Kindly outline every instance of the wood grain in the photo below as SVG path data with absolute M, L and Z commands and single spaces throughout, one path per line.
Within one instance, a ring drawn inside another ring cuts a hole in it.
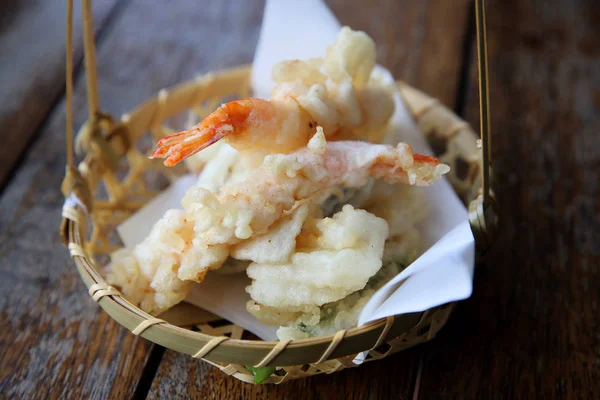
M 502 215 L 501 235 L 487 263 L 478 270 L 473 297 L 459 306 L 453 317 L 434 342 L 424 348 L 424 363 L 421 398 L 485 398 L 600 399 L 600 313 L 600 147 L 599 142 L 600 112 L 600 10 L 592 1 L 489 1 L 488 16 L 494 169 L 496 173 L 496 191 Z M 470 79 L 467 119 L 478 127 L 478 103 L 475 74 Z
M 0 188 L 2 188 L 10 173 L 51 109 L 64 93 L 66 3 L 42 0 L 28 0 L 16 2 L 4 2 L 0 7 L 0 74 L 2 81 L 0 85 L 0 122 L 3 144 L 0 148 Z M 81 23 L 81 10 L 80 1 L 74 1 L 74 58 L 76 66 L 82 56 Z M 95 29 L 99 31 L 118 0 L 102 0 L 93 3 Z
M 128 398 L 132 396 L 141 377 L 152 346 L 148 341 L 140 340 L 111 320 L 88 296 L 65 249 L 59 244 L 58 229 L 63 199 L 59 189 L 63 177 L 65 161 L 64 138 L 64 105 L 62 101 L 50 116 L 47 124 L 25 158 L 21 167 L 5 190 L 0 201 L 0 323 L 4 328 L 0 333 L 0 393 L 9 398 Z M 146 63 L 128 73 L 119 68 L 120 77 L 128 81 L 134 74 L 140 79 L 131 81 L 131 86 L 156 88 L 174 82 L 159 74 L 161 63 Z M 78 76 L 74 98 L 76 123 L 80 126 L 86 117 L 85 90 L 83 76 Z M 126 110 L 141 100 L 130 95 L 132 91 L 108 92 L 113 109 Z M 100 60 L 106 60 L 99 69 L 99 75 L 109 77 L 115 83 L 115 69 L 110 62 L 110 53 L 100 51 Z M 110 40 L 122 40 L 117 35 Z
M 473 298 L 461 304 L 434 342 L 356 369 L 275 386 L 251 386 L 235 380 L 206 364 L 167 350 L 148 393 L 150 398 L 202 397 L 207 398 L 412 398 L 420 359 L 424 359 L 419 394 L 421 398 L 600 398 L 599 316 L 600 248 L 600 148 L 597 143 L 600 126 L 600 81 L 599 12 L 592 2 L 491 0 L 488 13 L 496 186 L 503 222 L 500 237 L 487 264 L 478 269 Z M 5 328 L 0 333 L 0 394 L 12 398 L 131 398 L 141 379 L 153 345 L 138 339 L 106 317 L 87 295 L 65 250 L 58 244 L 57 229 L 62 201 L 59 190 L 64 164 L 64 105 L 59 103 L 0 199 L 0 322 Z M 167 13 L 140 0 L 131 0 L 106 33 L 98 55 L 102 108 L 118 115 L 168 85 L 204 72 L 251 61 L 263 7 L 261 1 L 196 2 L 191 0 L 172 2 Z M 368 32 L 380 46 L 379 61 L 400 77 L 456 108 L 469 3 L 443 1 L 373 1 L 368 3 L 333 0 L 328 2 L 343 23 Z M 476 127 L 478 123 L 476 77 L 471 59 L 466 118 Z M 76 126 L 83 122 L 86 114 L 82 75 L 78 77 L 75 96 Z M 0 23 L 3 41 L 17 17 L 1 10 Z M 35 128 L 53 104 L 42 97 L 38 119 Z M 16 134 L 29 131 L 29 120 L 13 129 Z M 37 2 L 30 0 L 19 7 L 28 8 Z
M 395 78 L 404 80 L 413 86 L 422 90 L 451 108 L 456 107 L 456 97 L 463 61 L 463 44 L 467 30 L 467 18 L 472 4 L 466 1 L 433 0 L 424 2 L 415 0 L 378 0 L 365 2 L 358 0 L 328 0 L 327 2 L 342 24 L 367 32 L 377 44 L 378 62 L 390 70 Z
M 453 107 L 462 59 L 461 53 L 466 29 L 465 19 L 468 12 L 467 4 L 454 6 L 457 19 L 447 19 L 448 6 L 439 7 L 442 2 L 435 2 L 424 7 L 420 1 L 410 1 L 396 2 L 391 0 L 377 2 L 368 6 L 360 1 L 330 1 L 329 4 L 342 23 L 369 33 L 379 46 L 378 61 L 391 70 L 398 77 L 418 86 L 424 87 Z M 175 398 L 188 396 L 194 398 L 284 398 L 288 399 L 339 398 L 357 399 L 370 398 L 388 398 L 407 399 L 412 397 L 419 363 L 419 349 L 400 353 L 381 362 L 368 364 L 355 370 L 295 381 L 275 387 L 258 386 L 254 387 L 226 376 L 216 368 L 181 354 L 167 350 L 149 392 L 149 398 Z M 186 13 L 191 19 L 198 18 L 202 15 L 216 13 L 218 24 L 207 21 L 198 34 L 208 38 L 206 43 L 198 42 L 195 52 L 214 54 L 210 42 L 233 36 L 240 39 L 228 40 L 226 52 L 239 55 L 240 61 L 251 60 L 257 38 L 258 26 L 252 25 L 262 14 L 263 1 L 243 2 L 251 5 L 241 14 L 231 12 L 238 7 L 220 8 L 212 5 L 203 10 L 188 9 Z M 222 23 L 227 26 L 230 19 L 238 20 L 238 27 L 230 32 L 221 28 Z M 439 63 L 433 63 L 425 61 L 449 53 L 456 55 Z M 147 43 L 160 43 L 160 39 L 152 37 Z M 183 11 L 185 2 L 178 2 Z M 440 32 L 446 33 L 442 41 Z M 436 25 L 436 29 L 431 29 L 430 24 Z M 247 18 L 252 18 L 246 23 L 242 22 Z
M 63 177 L 65 161 L 64 138 L 64 104 L 61 100 L 0 199 L 0 322 L 5 328 L 0 333 L 0 393 L 11 398 L 130 398 L 135 392 L 153 347 L 150 342 L 140 340 L 111 320 L 88 296 L 66 251 L 59 243 L 58 232 L 63 199 L 59 189 Z M 162 88 L 211 70 L 249 62 L 253 53 L 253 46 L 231 53 L 236 43 L 256 43 L 261 14 L 245 12 L 243 3 L 237 4 L 240 13 L 229 19 L 227 10 L 233 5 L 225 2 L 206 8 L 191 0 L 176 2 L 165 16 L 164 9 L 142 1 L 132 1 L 124 6 L 113 28 L 108 31 L 98 49 L 98 74 L 100 78 L 100 97 L 102 109 L 118 115 L 129 110 Z M 81 126 L 87 116 L 85 96 L 85 76 L 81 72 L 76 81 L 74 98 L 75 126 Z M 210 29 L 230 34 L 216 36 Z
M 197 398 L 202 399 L 280 399 L 292 400 L 321 399 L 346 399 L 350 400 L 371 399 L 410 399 L 418 370 L 419 349 L 411 349 L 361 367 L 325 375 L 291 381 L 278 385 L 253 385 L 244 383 L 228 376 L 209 364 L 175 352 L 167 351 L 148 396 L 149 399 Z

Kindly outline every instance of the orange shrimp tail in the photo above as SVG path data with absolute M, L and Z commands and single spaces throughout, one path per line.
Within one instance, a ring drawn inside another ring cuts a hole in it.
M 170 135 L 160 139 L 157 143 L 157 148 L 149 158 L 165 158 L 164 165 L 168 166 L 172 166 L 206 148 L 217 142 L 225 137 L 235 133 L 243 131 L 243 124 L 252 110 L 244 99 L 227 103 L 220 107 L 191 129 Z
M 441 161 L 434 157 L 430 156 L 423 155 L 421 154 L 415 153 L 414 152 L 413 157 L 415 163 L 423 163 L 430 164 L 433 166 L 441 164 Z
M 165 158 L 164 165 L 169 166 L 173 166 L 185 159 L 208 147 L 226 136 L 226 131 L 213 129 L 203 129 L 200 125 L 189 130 L 184 131 L 167 136 L 161 139 L 157 143 L 157 148 L 149 158 Z
M 413 159 L 412 165 L 402 166 L 397 164 L 398 158 L 381 159 L 372 166 L 372 175 L 377 178 L 383 178 L 389 183 L 402 183 L 419 186 L 428 186 L 441 176 L 449 171 L 449 167 L 441 168 L 437 167 L 444 164 L 441 161 L 434 157 L 413 153 L 409 146 L 401 143 L 397 148 L 404 151 L 409 150 Z

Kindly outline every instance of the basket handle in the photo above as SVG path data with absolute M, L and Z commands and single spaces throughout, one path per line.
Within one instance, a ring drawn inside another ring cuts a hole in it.
M 86 80 L 86 86 L 89 120 L 94 120 L 100 114 L 99 109 L 99 101 L 97 81 L 96 52 L 94 36 L 92 7 L 91 0 L 82 0 L 83 30 L 83 34 Z M 73 84 L 73 63 L 72 59 L 73 47 L 72 41 L 73 21 L 73 0 L 67 0 L 66 63 L 66 131 L 67 153 L 67 167 L 74 167 L 73 146 L 73 106 L 72 102 Z
M 91 194 L 88 186 L 78 169 L 74 166 L 73 143 L 73 65 L 72 55 L 73 47 L 72 42 L 73 20 L 73 0 L 67 0 L 66 42 L 66 73 L 65 78 L 66 118 L 66 124 L 65 128 L 66 138 L 66 172 L 61 186 L 61 190 L 66 199 L 73 195 L 89 210 L 92 205 Z M 61 226 L 61 233 L 64 233 L 64 220 Z M 88 68 L 86 62 L 86 69 Z
M 93 17 L 91 0 L 82 0 L 83 28 L 84 51 L 86 78 L 86 85 L 88 106 L 88 110 L 90 119 L 99 114 L 98 87 L 96 57 L 96 51 L 93 24 Z
M 469 217 L 471 226 L 475 239 L 477 251 L 480 258 L 486 254 L 492 243 L 498 222 L 497 207 L 491 185 L 492 178 L 491 165 L 491 138 L 490 115 L 489 85 L 485 12 L 485 0 L 475 0 L 476 33 L 478 62 L 478 77 L 480 108 L 480 146 L 482 153 L 482 187 L 479 195 L 469 205 Z
M 66 198 L 74 193 L 90 211 L 91 210 L 90 191 L 87 183 L 74 164 L 74 150 L 87 152 L 93 149 L 94 155 L 110 169 L 118 168 L 117 157 L 107 139 L 108 134 L 117 130 L 120 125 L 109 115 L 100 111 L 99 104 L 95 41 L 94 35 L 92 5 L 91 0 L 81 0 L 83 21 L 83 37 L 86 79 L 86 88 L 89 118 L 87 122 L 83 125 L 77 137 L 77 142 L 74 147 L 73 120 L 73 45 L 72 41 L 73 29 L 73 0 L 67 0 L 66 43 L 66 74 L 65 78 L 66 86 L 66 156 L 67 160 L 66 173 L 61 189 Z

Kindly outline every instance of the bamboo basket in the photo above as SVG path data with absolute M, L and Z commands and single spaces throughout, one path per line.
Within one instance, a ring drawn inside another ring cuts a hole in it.
M 174 131 L 169 122 L 175 116 L 187 112 L 199 120 L 211 112 L 225 99 L 248 97 L 250 93 L 249 79 L 251 66 L 247 66 L 211 73 L 160 92 L 117 121 L 99 111 L 96 90 L 95 55 L 92 32 L 90 0 L 84 0 L 84 38 L 90 118 L 79 132 L 76 145 L 82 159 L 76 168 L 73 160 L 71 123 L 72 63 L 67 56 L 67 171 L 62 190 L 66 197 L 61 228 L 61 235 L 92 298 L 115 320 L 133 333 L 167 348 L 199 358 L 215 366 L 227 374 L 246 382 L 254 382 L 254 375 L 245 366 L 276 367 L 263 383 L 275 383 L 358 366 L 353 360 L 359 352 L 368 352 L 365 362 L 381 359 L 393 353 L 432 339 L 447 321 L 455 304 L 447 304 L 422 312 L 390 317 L 328 336 L 290 341 L 271 341 L 249 340 L 243 329 L 184 302 L 156 319 L 126 300 L 117 289 L 108 285 L 100 272 L 108 257 L 120 244 L 114 228 L 164 188 L 156 184 L 161 181 L 169 182 L 185 172 L 185 167 L 167 168 L 159 161 L 148 159 L 149 144 Z M 477 147 L 476 136 L 470 126 L 434 99 L 402 82 L 398 82 L 401 96 L 420 130 L 437 152 L 438 157 L 453 168 L 447 176 L 457 193 L 466 204 L 475 199 L 470 208 L 475 226 L 482 217 L 481 197 L 476 195 L 480 185 L 481 153 Z M 68 0 L 67 50 L 70 55 L 72 0 Z

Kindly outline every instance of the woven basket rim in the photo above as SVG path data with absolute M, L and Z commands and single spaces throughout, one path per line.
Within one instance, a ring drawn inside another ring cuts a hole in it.
M 98 302 L 102 309 L 120 324 L 131 331 L 147 320 L 156 319 L 127 300 L 120 294 L 103 296 Z M 160 339 L 157 331 L 167 334 L 179 335 L 183 338 L 190 339 L 199 344 L 195 350 L 199 349 L 215 337 L 201 332 L 196 332 L 166 322 L 148 327 L 139 335 L 165 347 L 192 355 L 197 351 L 179 350 L 170 346 L 168 341 Z M 90 257 L 72 256 L 79 273 L 87 288 L 104 281 L 102 277 L 96 270 Z M 271 351 L 280 341 L 228 339 L 219 345 L 235 350 L 252 348 Z M 366 333 L 380 330 L 375 338 L 379 339 L 379 334 L 383 332 L 389 319 L 383 318 L 348 330 L 344 339 L 349 339 L 362 336 Z M 293 340 L 287 345 L 287 349 L 302 348 L 317 344 L 327 345 L 331 343 L 336 334 Z M 79 227 L 76 221 L 67 220 L 67 232 L 69 236 L 69 241 L 82 247 L 83 243 L 78 233 Z M 411 313 L 392 317 L 392 321 L 405 320 L 405 329 L 409 329 L 417 324 L 423 313 Z M 212 358 L 210 354 L 202 358 L 218 362 L 229 362 L 229 358 L 223 359 L 217 355 Z M 353 354 L 371 349 L 377 341 L 357 351 L 353 351 L 347 354 Z M 383 340 L 387 339 L 390 335 L 386 335 Z M 126 318 L 121 314 L 127 314 Z M 295 362 L 291 365 L 299 364 Z M 286 364 L 276 364 L 281 366 Z
M 100 306 L 117 322 L 135 333 L 136 329 L 143 328 L 139 335 L 162 346 L 191 355 L 201 354 L 201 358 L 215 362 L 234 362 L 238 364 L 257 365 L 259 361 L 267 359 L 281 342 L 277 341 L 226 339 L 203 355 L 201 350 L 216 337 L 200 332 L 196 332 L 176 326 L 164 321 L 160 322 L 128 301 L 119 293 L 110 293 L 97 299 Z M 280 348 L 264 365 L 275 365 L 280 366 L 310 363 L 320 360 L 320 356 L 307 355 L 305 349 L 309 347 L 322 350 L 317 354 L 325 354 L 329 351 L 327 359 L 333 359 L 369 350 L 417 325 L 428 311 L 398 315 L 381 319 L 344 331 L 341 344 L 338 339 L 340 333 L 330 335 L 294 340 L 285 346 L 286 357 Z M 212 84 L 218 77 L 229 76 L 247 80 L 251 70 L 250 64 L 206 74 L 163 90 L 143 102 L 128 113 L 123 114 L 122 121 L 126 124 L 143 124 L 149 127 L 166 117 L 161 114 L 159 105 L 170 99 L 178 99 L 181 103 L 190 104 L 197 96 L 196 90 Z M 83 251 L 86 240 L 81 234 L 82 223 L 81 218 L 69 218 L 63 216 L 63 232 L 68 241 L 72 256 L 81 277 L 88 289 L 94 285 L 101 287 L 108 287 L 103 277 L 96 269 L 96 262 Z M 432 100 L 432 104 L 438 101 L 398 80 L 399 87 L 407 88 Z M 81 206 L 75 206 L 79 213 L 86 213 Z M 151 114 L 152 118 L 140 118 L 142 114 Z M 157 108 L 156 112 L 147 113 L 150 108 Z M 338 342 L 331 351 L 331 345 Z

